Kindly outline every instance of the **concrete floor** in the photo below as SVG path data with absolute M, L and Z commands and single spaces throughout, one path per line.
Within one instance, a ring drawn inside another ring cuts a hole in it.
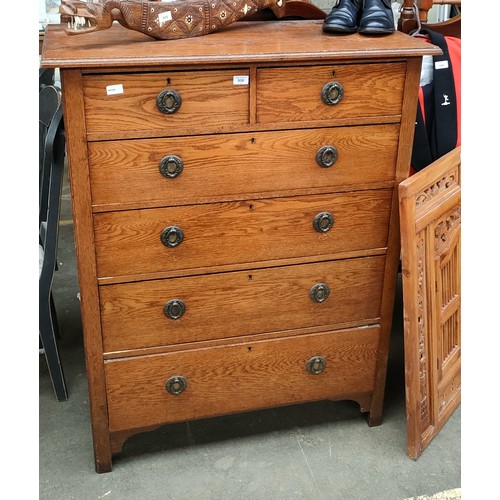
M 310 499 L 319 500 L 399 500 L 429 495 L 461 487 L 461 407 L 457 409 L 440 433 L 416 462 L 406 456 L 406 441 L 401 290 L 397 293 L 388 375 L 383 425 L 370 428 L 354 402 L 322 402 L 261 411 L 166 426 L 150 433 L 133 436 L 125 443 L 122 453 L 113 460 L 113 472 L 99 475 L 94 470 L 88 399 L 74 252 L 69 189 L 66 181 L 64 186 L 58 260 L 60 264 L 54 280 L 54 296 L 62 334 L 59 345 L 69 393 L 68 402 L 56 402 L 43 355 L 39 356 L 39 498 L 53 500 L 128 499 L 221 500 L 229 499 L 252 500 Z

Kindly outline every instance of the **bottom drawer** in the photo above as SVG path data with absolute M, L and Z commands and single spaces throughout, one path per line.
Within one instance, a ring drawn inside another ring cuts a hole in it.
M 379 326 L 372 326 L 247 343 L 124 359 L 106 361 L 105 366 L 110 432 L 176 422 L 289 404 L 327 399 L 355 399 L 373 392 L 379 335 Z M 321 357 L 325 363 L 321 371 L 321 359 L 311 369 L 321 373 L 310 373 L 306 365 L 313 357 Z M 182 381 L 187 385 L 179 394 L 172 393 L 182 389 Z M 171 393 L 167 390 L 169 379 Z

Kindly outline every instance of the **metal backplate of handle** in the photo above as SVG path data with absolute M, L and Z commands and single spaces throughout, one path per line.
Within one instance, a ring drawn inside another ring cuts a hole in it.
M 314 230 L 321 233 L 325 233 L 329 231 L 333 226 L 334 222 L 334 218 L 332 214 L 328 212 L 321 212 L 315 216 L 313 222 L 313 226 Z
M 176 375 L 169 378 L 165 383 L 165 387 L 168 392 L 173 395 L 177 395 L 183 392 L 187 387 L 188 383 L 185 377 L 178 375 Z
M 314 302 L 320 303 L 325 301 L 329 297 L 330 291 L 329 286 L 325 283 L 317 283 L 310 289 L 309 294 L 310 299 Z
M 182 102 L 182 98 L 180 94 L 176 91 L 172 89 L 166 89 L 159 93 L 156 100 L 156 104 L 159 111 L 165 114 L 172 114 L 176 112 L 180 109 Z
M 184 166 L 181 158 L 175 155 L 167 155 L 160 160 L 159 167 L 160 173 L 167 178 L 174 178 L 181 174 Z
M 320 356 L 315 356 L 311 358 L 306 362 L 306 368 L 307 372 L 313 375 L 317 375 L 323 372 L 326 367 L 326 360 L 324 357 Z
M 163 311 L 166 317 L 170 318 L 175 320 L 180 318 L 185 312 L 186 308 L 185 304 L 182 300 L 178 299 L 173 299 L 164 304 Z
M 163 230 L 160 236 L 161 241 L 163 245 L 167 247 L 172 248 L 177 246 L 181 244 L 184 238 L 184 233 L 179 227 L 175 226 L 169 226 Z
M 336 105 L 341 101 L 344 96 L 344 88 L 340 83 L 336 82 L 330 82 L 325 84 L 321 92 L 321 98 L 325 104 L 330 105 Z
M 338 153 L 337 149 L 333 146 L 325 145 L 318 150 L 316 154 L 316 161 L 319 166 L 323 168 L 328 168 L 335 164 L 338 159 Z

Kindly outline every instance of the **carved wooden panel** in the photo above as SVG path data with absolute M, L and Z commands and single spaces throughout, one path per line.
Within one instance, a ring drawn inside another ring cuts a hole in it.
M 408 454 L 412 459 L 417 459 L 461 402 L 461 281 L 460 277 L 461 263 L 460 241 L 461 225 L 460 148 L 456 148 L 423 170 L 401 183 L 399 187 L 401 234 L 402 279 L 403 283 L 405 370 L 407 420 Z

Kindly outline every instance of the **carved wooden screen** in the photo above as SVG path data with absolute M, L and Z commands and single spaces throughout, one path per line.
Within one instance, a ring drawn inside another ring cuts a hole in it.
M 416 460 L 461 402 L 461 281 L 460 277 L 461 261 L 460 243 L 461 227 L 460 151 L 459 147 L 400 184 L 399 189 L 401 232 L 402 281 L 403 285 L 405 370 L 407 417 L 408 456 Z

